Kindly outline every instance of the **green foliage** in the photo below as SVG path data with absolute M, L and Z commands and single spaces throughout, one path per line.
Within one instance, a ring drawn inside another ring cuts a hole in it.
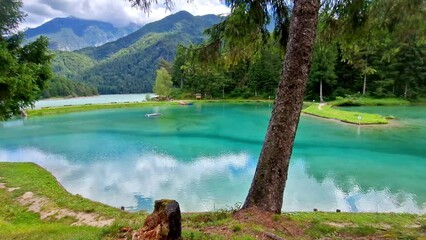
M 167 61 L 162 58 L 161 58 L 158 63 L 158 65 L 157 69 L 164 68 L 170 76 L 170 74 L 171 74 L 173 70 L 172 69 L 173 67 L 171 63 Z
M 264 45 L 257 55 L 238 62 L 230 66 L 226 62 L 227 55 L 225 54 L 215 61 L 205 62 L 198 52 L 204 47 L 201 45 L 192 45 L 186 48 L 182 46 L 178 47 L 172 73 L 172 79 L 175 86 L 179 86 L 183 91 L 191 94 L 200 93 L 208 98 L 244 97 L 244 98 L 257 97 L 266 97 L 275 95 L 275 90 L 278 85 L 283 61 L 281 51 L 271 37 L 268 43 Z
M 18 0 L 2 1 L 0 9 L 0 120 L 5 120 L 16 114 L 20 114 L 20 111 L 33 104 L 38 97 L 46 82 L 51 76 L 50 62 L 52 57 L 47 51 L 48 41 L 46 37 L 40 37 L 34 42 L 28 45 L 22 46 L 23 39 L 21 34 L 12 34 L 16 29 L 24 17 L 24 13 L 19 10 L 22 6 L 22 2 Z
M 7 39 L 0 37 L 0 121 L 20 113 L 20 111 L 31 105 L 37 100 L 40 93 L 44 87 L 46 82 L 51 76 L 51 71 L 50 66 L 51 56 L 48 52 L 47 47 L 48 43 L 47 38 L 41 37 L 33 43 L 21 47 L 22 36 L 18 35 L 14 35 Z
M 42 98 L 63 97 L 68 97 L 89 96 L 98 95 L 98 92 L 96 88 L 88 84 L 80 82 L 73 81 L 61 76 L 54 76 L 53 78 L 47 81 L 45 89 L 42 92 Z
M 54 51 L 55 55 L 52 61 L 52 68 L 56 75 L 63 76 L 67 78 L 74 79 L 78 77 L 79 73 L 83 72 L 93 67 L 97 63 L 89 57 L 85 55 L 74 52 Z
M 335 68 L 337 79 L 335 93 L 329 95 L 343 96 L 347 94 L 362 93 L 366 89 L 366 94 L 376 97 L 401 97 L 413 99 L 424 93 L 425 84 L 424 67 L 425 56 L 424 52 L 426 31 L 424 21 L 426 2 L 419 0 L 408 1 L 400 0 L 393 1 L 379 0 L 372 1 L 351 1 L 343 3 L 338 1 L 337 6 L 325 7 L 321 18 L 319 39 L 325 40 L 323 45 L 331 42 L 335 43 L 338 49 L 338 56 Z
M 2 0 L 1 2 L 0 13 L 0 37 L 3 37 L 4 35 L 8 35 L 14 32 L 18 27 L 20 22 L 24 20 L 25 15 L 20 9 L 23 5 L 21 0 Z
M 173 83 L 171 80 L 171 77 L 167 70 L 165 68 L 161 67 L 161 68 L 157 70 L 157 74 L 154 87 L 153 89 L 156 94 L 160 96 L 162 96 L 169 97 L 172 91 L 172 87 Z
M 334 91 L 334 87 L 336 83 L 335 65 L 337 56 L 337 49 L 332 46 L 328 46 L 318 41 L 315 46 L 313 58 L 308 83 L 306 97 L 310 99 L 314 99 L 319 100 L 320 94 L 320 86 L 322 89 L 323 95 L 330 96 Z
M 152 92 L 158 64 L 172 72 L 166 62 L 173 60 L 178 44 L 187 45 L 194 43 L 199 43 L 205 38 L 201 35 L 204 29 L 219 21 L 219 17 L 213 15 L 199 16 L 193 16 L 186 12 L 178 12 L 159 21 L 148 24 L 143 27 L 139 30 L 125 37 L 98 47 L 86 48 L 72 53 L 62 52 L 56 52 L 56 57 L 54 61 L 54 71 L 58 74 L 80 82 L 85 82 L 97 88 L 100 94 L 138 93 L 145 92 Z

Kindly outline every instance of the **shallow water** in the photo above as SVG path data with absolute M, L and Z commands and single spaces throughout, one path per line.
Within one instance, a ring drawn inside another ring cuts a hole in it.
M 243 202 L 248 190 L 262 145 L 271 111 L 271 106 L 267 104 L 226 104 L 218 103 L 192 106 L 167 106 L 130 109 L 108 110 L 33 118 L 0 123 L 0 161 L 29 161 L 38 163 L 52 172 L 68 191 L 114 206 L 124 206 L 129 209 L 151 209 L 155 199 L 170 198 L 178 200 L 183 211 L 205 211 L 232 206 L 238 202 Z M 345 211 L 397 212 L 426 213 L 426 106 L 412 107 L 390 107 L 358 108 L 353 110 L 375 112 L 398 117 L 398 125 L 393 127 L 368 127 L 343 124 L 306 116 L 302 116 L 297 135 L 284 200 L 284 211 L 310 211 L 314 208 L 326 211 L 333 211 L 338 208 Z M 146 118 L 145 113 L 159 112 L 163 116 L 155 118 Z

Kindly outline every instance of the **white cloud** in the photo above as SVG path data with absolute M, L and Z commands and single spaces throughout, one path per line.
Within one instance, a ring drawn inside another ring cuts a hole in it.
M 125 0 L 107 1 L 109 0 L 63 0 L 59 1 L 55 0 L 24 0 L 23 12 L 27 13 L 26 21 L 22 24 L 21 29 L 38 26 L 54 18 L 59 17 L 73 16 L 84 19 L 98 20 L 112 23 L 117 26 L 122 26 L 131 23 L 144 24 L 161 19 L 170 14 L 183 10 L 187 11 L 194 15 L 219 14 L 226 14 L 230 10 L 218 0 L 195 0 L 189 3 L 185 0 L 175 0 L 175 6 L 171 12 L 166 9 L 163 4 L 153 5 L 149 14 L 137 8 L 132 8 L 130 3 Z

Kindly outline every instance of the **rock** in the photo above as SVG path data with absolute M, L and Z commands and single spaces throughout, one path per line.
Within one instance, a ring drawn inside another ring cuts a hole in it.
M 142 228 L 135 233 L 132 238 L 134 240 L 138 240 L 142 239 L 147 240 L 174 240 L 181 239 L 181 214 L 178 202 L 174 200 L 156 200 L 154 210 L 152 214 L 148 216 Z

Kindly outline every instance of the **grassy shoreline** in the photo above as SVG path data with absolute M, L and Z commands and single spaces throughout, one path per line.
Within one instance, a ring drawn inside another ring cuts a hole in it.
M 324 104 L 305 102 L 302 113 L 321 118 L 335 120 L 350 124 L 363 125 L 384 125 L 389 123 L 394 118 L 391 116 L 382 116 L 377 114 L 373 114 L 358 112 L 346 111 L 334 108 L 336 106 L 383 106 L 406 105 L 412 104 L 406 100 L 391 98 L 383 99 L 361 98 L 339 98 L 334 101 Z M 179 101 L 154 101 L 149 101 L 147 102 L 141 102 L 131 103 L 127 102 L 123 103 L 93 104 L 78 105 L 54 107 L 47 107 L 40 109 L 30 109 L 26 111 L 29 117 L 80 112 L 111 109 L 132 108 L 156 106 L 179 105 Z M 193 104 L 214 103 L 256 103 L 260 102 L 269 103 L 273 103 L 273 100 L 261 100 L 239 99 L 231 99 L 229 100 L 182 100 L 186 102 L 192 102 Z M 360 115 L 362 119 L 358 119 Z
M 380 114 L 372 114 L 359 112 L 345 111 L 333 108 L 331 105 L 327 105 L 313 104 L 307 108 L 302 110 L 303 113 L 322 118 L 336 120 L 346 123 L 360 125 L 377 125 L 388 124 L 391 118 L 379 115 Z
M 113 109 L 128 108 L 136 108 L 141 107 L 156 106 L 179 105 L 179 101 L 148 101 L 146 102 L 141 102 L 131 103 L 127 102 L 121 103 L 94 104 L 76 105 L 67 106 L 51 107 L 46 107 L 39 109 L 29 109 L 26 111 L 29 117 L 40 116 L 78 112 L 92 111 L 99 110 Z M 210 103 L 239 103 L 262 102 L 268 102 L 272 103 L 272 100 L 243 100 L 236 99 L 232 100 L 199 100 L 195 101 L 185 100 L 180 101 L 191 102 L 195 104 Z
M 339 98 L 334 101 L 327 103 L 313 103 L 308 107 L 302 110 L 303 113 L 322 118 L 340 121 L 344 123 L 354 124 L 359 125 L 379 125 L 388 124 L 395 117 L 391 116 L 384 116 L 377 114 L 373 114 L 360 112 L 350 111 L 346 111 L 339 109 L 333 108 L 340 106 L 387 106 L 404 105 L 408 105 L 411 103 L 403 99 L 389 98 L 383 99 L 361 98 Z
M 33 163 L 0 163 L 0 235 L 0 239 L 118 239 L 123 233 L 119 230 L 125 227 L 135 230 L 141 227 L 147 215 L 143 212 L 130 213 L 68 193 L 49 172 Z M 426 237 L 426 216 L 413 214 L 377 213 L 338 213 L 316 212 L 302 212 L 284 213 L 279 215 L 253 211 L 247 212 L 242 211 L 235 213 L 233 208 L 211 212 L 197 213 L 182 213 L 183 239 L 258 239 L 267 235 L 273 235 L 282 237 L 286 239 L 316 239 L 320 238 L 361 239 L 375 239 L 379 238 L 398 239 L 421 239 Z M 70 211 L 91 214 L 96 214 L 99 218 L 114 219 L 112 225 L 101 227 L 88 226 L 84 224 L 75 227 L 76 218 L 68 217 L 57 219 L 56 214 L 41 220 L 41 213 L 36 213 L 28 210 L 28 205 L 24 205 L 18 202 L 26 192 L 32 192 L 37 197 L 44 199 L 45 204 L 41 207 L 41 211 L 51 211 L 55 209 L 66 209 Z

